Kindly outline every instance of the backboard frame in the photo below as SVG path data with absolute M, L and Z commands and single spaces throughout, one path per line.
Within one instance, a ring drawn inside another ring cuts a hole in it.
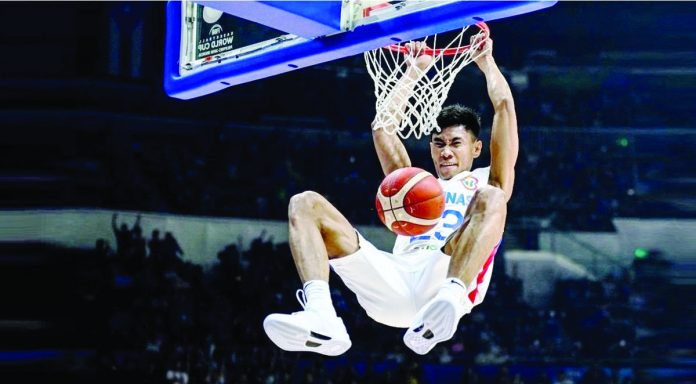
M 402 41 L 407 41 L 456 29 L 482 21 L 495 20 L 535 11 L 552 6 L 556 1 L 452 1 L 431 2 L 437 5 L 421 9 L 410 9 L 396 13 L 375 12 L 357 23 L 348 21 L 342 16 L 340 30 L 332 34 L 314 37 L 302 37 L 295 34 L 288 34 L 260 43 L 254 47 L 242 47 L 225 56 L 210 58 L 203 64 L 186 69 L 181 62 L 183 12 L 189 1 L 169 1 L 167 5 L 167 21 L 165 51 L 164 88 L 168 95 L 180 99 L 190 99 L 216 92 L 231 86 L 354 55 Z M 214 2 L 219 7 L 227 5 L 232 8 L 252 2 Z M 273 3 L 266 1 L 265 6 Z

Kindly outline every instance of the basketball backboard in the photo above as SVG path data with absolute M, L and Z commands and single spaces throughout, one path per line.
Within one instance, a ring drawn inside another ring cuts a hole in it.
M 169 96 L 182 99 L 189 99 L 209 94 L 231 86 L 358 54 L 397 42 L 411 40 L 456 29 L 479 22 L 500 19 L 551 7 L 556 1 L 457 1 L 409 0 L 395 1 L 373 0 L 287 1 L 170 1 L 167 5 L 167 25 L 165 54 L 164 87 Z

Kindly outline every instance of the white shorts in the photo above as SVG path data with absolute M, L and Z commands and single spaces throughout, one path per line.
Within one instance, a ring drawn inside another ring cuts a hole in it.
M 408 328 L 421 307 L 433 298 L 447 277 L 450 257 L 439 250 L 420 251 L 402 255 L 396 255 L 379 250 L 358 234 L 360 248 L 356 253 L 339 258 L 330 260 L 330 266 L 341 278 L 347 287 L 355 293 L 358 301 L 369 316 L 376 321 L 389 326 L 404 328 Z M 468 295 L 474 306 L 480 304 L 484 298 L 488 288 L 493 268 L 493 260 L 499 246 L 496 246 L 473 281 L 467 284 L 469 291 Z

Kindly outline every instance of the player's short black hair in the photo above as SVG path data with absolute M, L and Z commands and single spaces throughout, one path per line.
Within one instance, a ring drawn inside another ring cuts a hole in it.
M 478 139 L 481 127 L 481 119 L 478 113 L 468 107 L 458 104 L 454 104 L 443 108 L 436 118 L 437 124 L 441 130 L 453 126 L 462 125 L 467 130 L 471 132 L 476 139 Z M 438 133 L 433 130 L 433 134 Z

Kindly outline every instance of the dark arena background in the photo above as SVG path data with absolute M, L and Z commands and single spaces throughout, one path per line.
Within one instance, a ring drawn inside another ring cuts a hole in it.
M 309 189 L 323 194 L 378 246 L 388 250 L 393 237 L 380 223 L 374 208 L 374 194 L 383 176 L 372 143 L 369 125 L 374 115 L 373 86 L 360 55 L 229 88 L 211 95 L 186 101 L 169 98 L 163 90 L 165 2 L 17 3 L 1 2 L 0 7 L 0 125 L 2 129 L 0 191 L 0 383 L 494 383 L 559 384 L 696 383 L 696 160 L 696 2 L 562 2 L 537 13 L 490 22 L 496 58 L 513 90 L 519 122 L 520 148 L 514 196 L 509 204 L 507 227 L 486 301 L 461 321 L 455 337 L 420 357 L 403 346 L 402 331 L 372 322 L 337 276 L 331 275 L 332 298 L 350 333 L 354 347 L 340 357 L 284 352 L 273 345 L 263 333 L 262 320 L 268 313 L 300 310 L 293 293 L 300 286 L 287 243 L 287 206 L 290 196 Z M 472 106 L 483 113 L 484 141 L 489 134 L 492 114 L 481 73 L 471 66 L 462 70 L 447 100 Z M 414 164 L 432 170 L 426 141 L 407 141 Z M 488 145 L 478 163 L 487 165 Z

